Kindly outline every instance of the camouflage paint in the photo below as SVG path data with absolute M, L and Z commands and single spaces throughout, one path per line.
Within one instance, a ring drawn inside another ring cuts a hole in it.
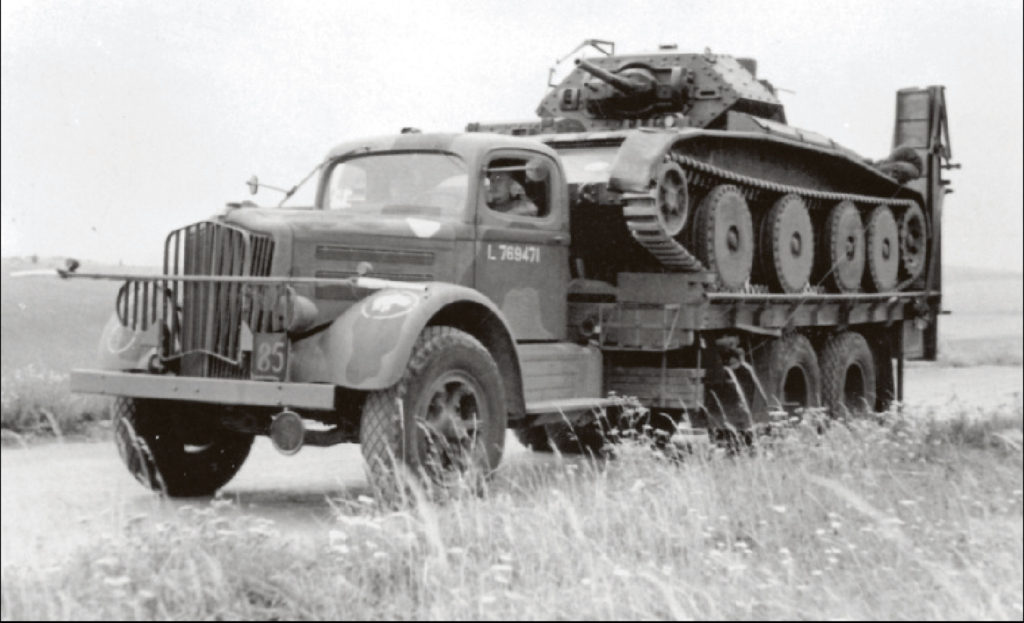
M 323 331 L 292 343 L 290 382 L 327 382 L 356 390 L 379 390 L 389 387 L 398 381 L 405 368 L 415 342 L 422 330 L 436 314 L 449 305 L 466 301 L 478 304 L 499 320 L 504 331 L 510 333 L 497 307 L 487 298 L 473 289 L 449 283 L 430 282 L 422 290 L 393 288 L 378 291 L 353 305 Z

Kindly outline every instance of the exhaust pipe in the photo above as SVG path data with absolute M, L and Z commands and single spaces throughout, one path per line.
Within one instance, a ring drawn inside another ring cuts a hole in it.
M 269 432 L 269 436 L 275 448 L 284 455 L 294 455 L 301 449 L 304 443 L 306 432 L 302 419 L 296 412 L 286 409 L 273 417 Z

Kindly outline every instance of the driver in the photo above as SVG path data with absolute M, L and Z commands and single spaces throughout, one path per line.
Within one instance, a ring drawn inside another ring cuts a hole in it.
M 509 174 L 505 172 L 496 172 L 490 174 L 488 178 L 487 195 L 487 203 L 494 211 L 522 216 L 538 216 L 538 208 L 526 195 L 525 188 Z

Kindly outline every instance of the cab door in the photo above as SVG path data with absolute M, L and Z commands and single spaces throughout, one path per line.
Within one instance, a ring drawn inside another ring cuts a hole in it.
M 474 280 L 476 288 L 490 298 L 502 311 L 517 341 L 565 340 L 567 330 L 567 289 L 569 278 L 568 194 L 560 168 L 550 156 L 527 150 L 503 149 L 490 152 L 485 159 L 477 204 Z M 492 194 L 491 180 L 502 174 L 511 177 L 517 193 L 521 191 L 517 209 L 507 212 Z M 536 206 L 535 214 L 520 208 L 526 202 Z

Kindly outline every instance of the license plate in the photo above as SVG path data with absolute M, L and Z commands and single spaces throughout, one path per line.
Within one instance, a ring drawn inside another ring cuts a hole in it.
M 285 381 L 287 375 L 289 351 L 286 333 L 258 333 L 253 333 L 253 345 L 251 365 L 251 375 L 253 379 L 262 380 L 270 380 Z

